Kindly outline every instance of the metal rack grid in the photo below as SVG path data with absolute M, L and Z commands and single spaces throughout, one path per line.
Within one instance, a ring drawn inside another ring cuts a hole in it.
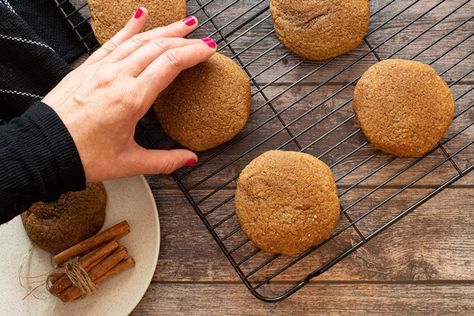
M 174 179 L 239 276 L 252 294 L 263 301 L 274 302 L 288 297 L 306 284 L 313 278 L 320 275 L 407 214 L 474 169 L 474 96 L 473 92 L 474 0 L 371 0 L 371 25 L 363 44 L 357 49 L 345 55 L 322 62 L 305 61 L 284 48 L 274 35 L 267 0 L 242 1 L 234 0 L 188 0 L 188 13 L 198 17 L 201 26 L 191 35 L 197 37 L 211 36 L 219 43 L 219 51 L 233 58 L 249 75 L 252 85 L 253 108 L 249 122 L 243 132 L 233 140 L 215 149 L 200 154 L 200 161 L 195 167 L 172 174 Z M 253 246 L 242 232 L 236 219 L 233 204 L 235 181 L 243 167 L 260 154 L 271 149 L 296 150 L 313 154 L 327 163 L 332 169 L 338 187 L 342 214 L 339 225 L 328 240 L 307 250 L 294 258 L 265 253 Z M 352 94 L 356 82 L 370 65 L 387 58 L 402 58 L 422 61 L 435 67 L 451 88 L 456 100 L 455 120 L 441 143 L 424 156 L 416 159 L 401 159 L 378 152 L 367 143 L 355 121 L 351 108 Z M 157 124 L 150 114 L 138 126 L 153 148 L 158 148 L 156 141 L 160 135 L 160 148 L 171 148 L 176 145 L 162 133 L 148 132 Z M 66 18 L 78 12 L 88 17 L 86 2 L 77 0 L 81 3 L 74 12 L 62 11 Z M 92 37 L 90 31 L 77 32 L 76 24 L 69 22 L 82 41 Z M 55 0 L 60 9 L 66 1 Z M 88 51 L 94 50 L 94 46 L 85 44 Z M 79 23 L 87 24 L 88 18 Z

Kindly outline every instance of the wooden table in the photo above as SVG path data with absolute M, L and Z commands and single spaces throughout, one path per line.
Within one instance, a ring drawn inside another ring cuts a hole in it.
M 285 301 L 274 304 L 264 303 L 254 298 L 245 287 L 179 189 L 169 176 L 149 176 L 148 179 L 156 199 L 161 220 L 161 252 L 154 278 L 145 296 L 135 310 L 133 315 L 178 314 L 228 315 L 235 314 L 412 314 L 474 314 L 474 176 L 472 172 L 449 187 L 358 250 Z M 470 17 L 474 9 L 474 1 L 396 0 L 371 0 L 373 16 L 367 39 L 356 51 L 338 58 L 301 84 L 301 88 L 290 91 L 274 104 L 277 110 L 305 92 L 304 88 L 318 85 L 332 75 L 333 70 L 347 67 L 364 52 L 370 52 L 368 56 L 326 85 L 310 102 L 318 102 L 336 89 L 350 82 L 378 60 L 389 57 L 411 39 L 420 36 L 394 57 L 409 58 Z M 252 60 L 277 42 L 273 34 L 249 50 L 244 48 L 272 29 L 271 19 L 266 19 L 261 25 L 232 44 L 234 52 L 226 48 L 223 52 L 231 56 L 238 52 L 241 63 L 252 63 L 247 69 L 254 74 L 288 51 L 280 45 L 258 60 Z M 224 25 L 255 5 L 254 12 L 268 5 L 268 0 L 258 5 L 259 1 L 225 1 L 216 1 L 195 13 L 203 21 L 207 20 L 205 14 L 211 15 L 219 13 L 219 9 L 229 4 L 229 9 L 213 18 L 214 26 L 208 23 L 195 36 L 204 36 L 221 27 L 224 34 L 233 27 Z M 254 81 L 271 97 L 323 63 L 304 62 L 289 75 L 266 86 L 275 77 L 301 60 L 291 54 Z M 474 25 L 471 20 L 450 36 L 415 59 L 429 63 L 439 54 L 472 33 Z M 440 73 L 472 50 L 473 41 L 469 41 L 433 65 Z M 452 176 L 452 169 L 442 169 L 431 179 L 407 190 L 406 195 L 416 195 L 418 191 L 434 189 L 444 179 Z M 457 67 L 442 77 L 449 82 L 455 82 L 467 70 L 472 69 L 473 59 L 469 54 L 464 67 Z M 463 168 L 472 165 L 474 154 L 471 147 L 454 160 Z M 471 73 L 456 84 L 456 96 L 473 86 L 474 79 Z M 474 137 L 472 128 L 448 146 L 447 152 Z M 155 139 L 162 139 L 163 135 L 152 118 L 148 117 L 145 122 Z M 466 124 L 474 120 L 472 108 L 455 123 Z M 352 87 L 330 102 L 341 102 L 350 98 Z M 217 175 L 207 189 L 215 187 L 230 174 Z M 265 119 L 265 113 L 252 115 L 251 126 Z M 188 1 L 190 13 L 199 5 L 208 1 Z M 404 32 L 382 45 L 384 39 L 403 28 Z M 322 131 L 310 130 L 306 135 L 311 139 L 317 138 Z M 474 98 L 471 91 L 460 102 L 471 104 Z M 268 134 L 282 122 L 276 122 L 263 129 Z M 235 159 L 236 153 L 220 156 L 221 161 Z M 297 111 L 281 118 L 288 121 L 302 112 Z M 438 24 L 441 19 L 464 3 L 463 7 Z M 258 93 L 254 100 L 254 107 L 263 102 Z M 238 174 L 243 164 L 228 172 L 232 175 Z M 401 201 L 392 208 L 403 209 L 407 205 Z M 399 13 L 398 17 L 388 24 L 383 23 Z M 350 182 L 340 184 L 339 189 L 350 186 Z M 419 34 L 431 26 L 435 26 L 424 35 Z M 431 156 L 444 157 L 440 150 Z M 225 189 L 232 193 L 233 188 L 231 184 Z M 269 12 L 257 17 L 256 21 L 266 16 Z M 282 286 L 294 280 L 281 281 Z M 369 50 L 380 45 L 373 54 Z M 312 104 L 304 104 L 302 111 Z M 364 141 L 360 135 L 355 140 Z M 219 38 L 219 32 L 213 36 Z
M 159 185 L 158 177 L 149 178 L 159 209 L 161 229 L 161 248 L 159 261 L 153 281 L 143 299 L 136 309 L 134 315 L 200 314 L 204 315 L 301 314 L 355 313 L 400 314 L 422 313 L 427 314 L 471 314 L 474 310 L 474 189 L 474 179 L 472 175 L 452 186 L 419 208 L 350 256 L 285 301 L 274 304 L 264 303 L 254 298 L 242 283 L 214 241 L 181 193 L 174 187 L 165 188 Z
M 214 314 L 218 315 L 241 314 L 365 314 L 369 313 L 382 314 L 470 314 L 474 313 L 474 174 L 471 173 L 420 207 L 328 271 L 288 299 L 275 304 L 264 303 L 254 298 L 245 287 L 176 185 L 166 176 L 147 177 L 155 195 L 159 210 L 162 230 L 162 243 L 160 257 L 153 282 L 133 314 Z M 364 59 L 330 84 L 336 85 L 347 83 L 377 61 L 376 57 L 385 58 L 464 2 L 455 0 L 443 3 L 402 34 L 376 50 L 378 56 Z M 422 1 L 422 5 L 415 5 L 399 17 L 369 36 L 366 43 L 355 52 L 335 60 L 333 68 L 342 69 L 369 47 L 374 47 L 396 30 L 404 27 L 439 1 Z M 443 35 L 442 30 L 451 29 L 473 14 L 474 5 L 472 1 L 441 24 L 399 53 L 396 57 L 407 58 Z M 397 2 L 372 18 L 370 33 L 414 0 Z M 437 49 L 416 59 L 426 62 L 433 60 L 436 54 L 452 46 L 455 41 L 472 32 L 474 25 L 471 20 L 453 39 L 440 43 Z M 227 55 L 238 53 L 272 28 L 268 19 L 250 37 L 233 42 L 234 51 L 224 50 Z M 215 19 L 218 28 L 258 1 L 242 1 L 222 13 L 222 20 Z M 294 76 L 274 83 L 264 89 L 270 94 L 273 87 L 287 86 L 319 64 L 306 63 L 298 67 Z M 239 55 L 243 63 L 250 61 L 276 42 L 272 34 L 270 41 Z M 274 67 L 261 77 L 260 87 L 299 59 L 291 55 L 287 65 Z M 434 65 L 441 71 L 470 51 L 461 49 Z M 275 55 L 267 54 L 258 61 L 253 73 L 285 52 L 285 48 L 277 47 Z M 317 84 L 331 71 L 326 67 L 304 85 Z M 213 1 L 221 3 L 214 8 L 209 5 L 207 13 L 211 15 L 218 12 L 218 8 L 231 1 Z M 412 191 L 433 188 L 437 181 L 413 187 Z M 462 71 L 458 69 L 443 78 L 454 82 Z M 372 1 L 373 13 L 390 1 Z M 467 164 L 472 163 L 473 151 L 469 150 L 461 159 Z M 290 102 L 289 94 L 297 96 L 305 91 L 289 91 L 282 103 Z M 471 75 L 462 80 L 462 85 L 473 86 Z M 461 120 L 474 120 L 472 112 Z M 205 19 L 202 10 L 197 13 L 201 21 Z M 450 175 L 440 172 L 436 177 L 445 178 Z M 472 102 L 474 98 L 471 91 L 466 102 Z M 472 139 L 474 133 L 471 128 L 466 137 Z M 157 129 L 154 136 L 159 139 L 162 135 Z M 309 136 L 315 138 L 319 135 L 315 131 Z M 216 183 L 225 178 L 217 175 Z M 223 160 L 236 158 L 224 155 Z M 257 116 L 256 121 L 264 119 Z

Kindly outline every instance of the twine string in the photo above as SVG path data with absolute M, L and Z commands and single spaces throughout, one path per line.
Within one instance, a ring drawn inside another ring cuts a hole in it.
M 82 294 L 90 295 L 96 291 L 96 286 L 85 269 L 78 263 L 78 258 L 74 258 L 65 264 L 65 272 L 66 274 L 73 284 L 75 286 L 80 290 Z
M 21 287 L 27 291 L 26 295 L 21 299 L 23 300 L 32 295 L 37 299 L 41 299 L 35 294 L 36 290 L 43 286 L 47 286 L 47 277 L 45 280 L 45 276 L 49 275 L 49 272 L 37 275 L 31 276 L 25 274 L 24 270 L 27 264 L 27 263 L 31 261 L 32 255 L 35 247 L 33 244 L 26 253 L 21 257 L 18 269 L 18 280 Z M 28 280 L 27 284 L 24 283 L 23 280 Z
M 52 284 L 49 276 L 54 273 L 65 273 L 71 281 L 73 285 L 77 287 L 81 292 L 83 294 L 90 295 L 96 291 L 96 286 L 85 269 L 80 265 L 78 257 L 73 258 L 62 265 L 64 266 L 57 266 L 48 272 L 37 275 L 26 275 L 25 270 L 27 263 L 31 261 L 33 252 L 36 247 L 33 244 L 26 253 L 21 257 L 18 270 L 18 281 L 21 287 L 27 291 L 26 295 L 21 299 L 23 300 L 27 298 L 31 295 L 37 299 L 41 299 L 36 295 L 36 291 L 40 288 L 45 287 L 48 291 Z M 25 280 L 29 281 L 26 283 L 23 281 Z

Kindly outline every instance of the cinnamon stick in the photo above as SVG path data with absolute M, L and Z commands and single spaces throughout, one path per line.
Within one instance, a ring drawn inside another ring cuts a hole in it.
M 120 262 L 110 270 L 93 282 L 97 285 L 101 284 L 117 274 L 121 272 L 131 268 L 135 266 L 135 260 L 131 257 L 127 257 Z M 68 302 L 77 299 L 83 295 L 78 289 L 73 291 L 72 291 L 66 295 L 66 293 L 60 293 L 60 297 L 64 302 Z
M 119 273 L 135 266 L 135 262 L 133 258 L 131 257 L 127 257 L 106 273 L 100 277 L 95 281 L 95 284 L 98 285 L 102 283 Z
M 102 261 L 89 272 L 89 276 L 91 280 L 95 283 L 98 279 L 109 271 L 117 265 L 121 261 L 128 256 L 127 249 L 123 247 L 119 247 L 116 251 Z M 64 302 L 68 302 L 75 299 L 79 297 L 83 294 L 80 289 L 75 286 L 71 286 L 59 294 L 59 298 Z
M 83 266 L 86 271 L 89 271 L 107 256 L 116 250 L 120 246 L 116 240 L 112 240 L 95 250 L 91 252 L 86 254 L 82 257 L 79 259 L 79 263 Z
M 114 239 L 101 247 L 87 254 L 79 259 L 79 264 L 88 272 L 93 268 L 106 257 L 118 248 L 119 244 Z M 68 276 L 64 273 L 58 280 L 54 281 L 49 289 L 50 293 L 56 295 L 72 285 L 72 283 Z
M 104 243 L 114 239 L 117 239 L 127 234 L 131 230 L 127 221 L 123 221 L 115 225 L 102 232 L 95 235 L 73 246 L 54 256 L 53 260 L 58 264 L 64 263 L 72 258 L 82 254 L 96 248 Z
M 63 273 L 50 273 L 52 274 L 48 275 L 48 281 L 52 283 L 51 284 L 55 282 L 60 279 L 63 275 L 66 275 Z

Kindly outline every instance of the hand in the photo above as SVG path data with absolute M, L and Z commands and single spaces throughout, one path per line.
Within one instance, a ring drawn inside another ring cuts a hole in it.
M 149 14 L 145 8 L 140 8 L 124 28 L 98 50 L 83 64 L 64 78 L 42 101 L 53 108 L 62 120 L 72 136 L 78 150 L 87 180 L 91 182 L 130 176 L 145 173 L 170 173 L 181 167 L 193 165 L 197 162 L 197 156 L 192 152 L 184 149 L 170 150 L 147 150 L 134 142 L 134 133 L 137 122 L 145 114 L 160 92 L 168 86 L 182 70 L 191 67 L 208 59 L 215 51 L 216 43 L 208 38 L 200 40 L 183 38 L 198 26 L 196 18 L 191 17 L 168 26 L 141 33 Z

